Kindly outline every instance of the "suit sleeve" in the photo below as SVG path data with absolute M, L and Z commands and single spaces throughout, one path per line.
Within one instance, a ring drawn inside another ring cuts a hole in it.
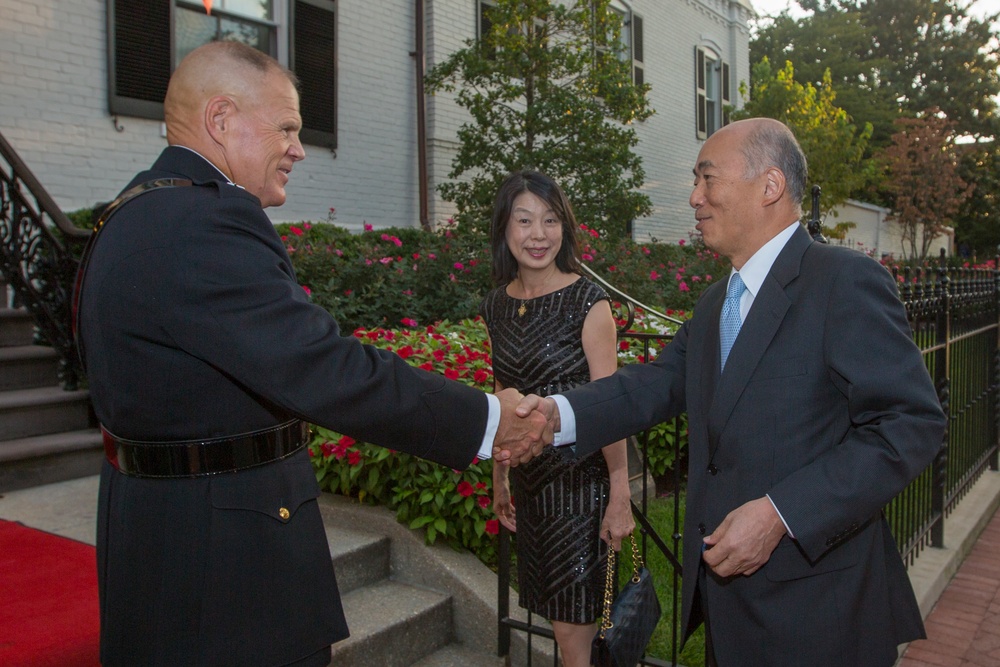
M 576 452 L 578 456 L 585 456 L 604 447 L 678 415 L 685 410 L 685 361 L 689 326 L 686 322 L 678 331 L 673 340 L 653 362 L 631 364 L 619 369 L 612 375 L 588 383 L 563 394 L 572 406 L 576 421 Z
M 822 454 L 775 485 L 768 493 L 803 550 L 814 561 L 835 543 L 830 536 L 851 534 L 879 511 L 929 465 L 941 447 L 946 421 L 919 351 L 913 342 L 904 309 L 890 274 L 868 258 L 859 255 L 858 261 L 843 262 L 830 294 L 823 325 L 824 357 L 829 379 L 845 398 L 851 424 L 841 440 L 824 449 Z
M 174 268 L 181 278 L 178 317 L 172 319 L 183 323 L 170 332 L 179 347 L 217 368 L 261 398 L 301 418 L 372 443 L 417 455 L 455 468 L 465 468 L 476 456 L 486 429 L 488 402 L 483 392 L 412 367 L 395 354 L 364 345 L 352 336 L 341 336 L 337 323 L 325 310 L 311 303 L 294 277 L 283 246 L 263 212 L 240 198 L 223 199 L 198 237 L 189 239 L 173 260 L 190 264 Z

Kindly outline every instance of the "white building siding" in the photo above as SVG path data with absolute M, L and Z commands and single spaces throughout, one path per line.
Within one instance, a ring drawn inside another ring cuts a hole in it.
M 106 3 L 102 0 L 0 0 L 0 129 L 64 211 L 110 200 L 135 173 L 148 166 L 166 145 L 161 122 L 128 117 L 112 118 L 107 112 Z M 294 167 L 285 206 L 267 210 L 274 221 L 325 220 L 331 207 L 337 208 L 337 224 L 358 230 L 365 221 L 376 227 L 419 225 L 415 64 L 414 3 L 407 0 L 338 1 L 338 150 L 306 145 L 307 159 Z M 717 46 L 732 67 L 733 90 L 748 75 L 748 8 L 731 0 L 635 0 L 629 6 L 644 19 L 645 78 L 652 86 L 650 101 L 657 114 L 636 126 L 646 175 L 645 190 L 655 206 L 651 216 L 635 221 L 636 239 L 674 242 L 688 237 L 694 218 L 687 205 L 693 164 L 701 143 L 695 137 L 694 46 L 708 42 Z M 431 222 L 443 222 L 454 210 L 436 194 L 436 184 L 446 181 L 456 149 L 456 131 L 467 116 L 447 93 L 427 98 L 428 163 Z M 477 0 L 426 0 L 426 60 L 428 70 L 476 35 Z

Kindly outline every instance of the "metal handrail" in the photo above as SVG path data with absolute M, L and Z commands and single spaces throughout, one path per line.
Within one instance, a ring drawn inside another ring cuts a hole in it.
M 92 231 L 75 227 L 58 206 L 6 139 L 0 134 L 0 259 L 0 270 L 16 299 L 32 316 L 36 329 L 36 340 L 52 346 L 59 355 L 59 376 L 66 390 L 77 389 L 83 376 L 73 341 L 70 314 L 70 300 L 79 260 L 79 253 Z

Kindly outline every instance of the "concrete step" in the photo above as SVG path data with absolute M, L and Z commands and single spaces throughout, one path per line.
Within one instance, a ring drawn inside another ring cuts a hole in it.
M 42 387 L 38 388 L 4 391 L 0 393 L 0 437 L 8 440 L 89 428 L 94 425 L 89 398 L 87 390 L 66 391 L 59 387 Z
M 34 323 L 30 315 L 26 310 L 19 308 L 0 308 L 0 347 L 30 345 L 34 339 Z
M 0 347 L 0 391 L 43 387 L 56 385 L 59 381 L 58 372 L 59 356 L 53 348 L 40 345 L 22 345 L 14 346 Z
M 100 429 L 91 428 L 10 440 L 0 441 L 0 493 L 64 481 L 98 474 L 104 457 Z
M 345 595 L 360 588 L 386 580 L 390 574 L 391 541 L 387 536 L 353 530 L 349 528 L 327 526 L 327 536 L 338 585 L 341 595 Z
M 356 667 L 410 667 L 422 658 L 447 645 L 452 640 L 452 609 L 450 596 L 445 594 L 396 582 L 385 580 L 378 583 L 357 589 L 343 596 L 343 603 L 351 635 L 347 640 L 335 644 L 332 649 L 334 665 Z
M 457 644 L 451 644 L 436 651 L 413 665 L 413 667 L 505 667 L 506 663 L 505 659 L 497 656 L 488 654 Z M 534 663 L 538 664 L 552 664 L 550 663 Z

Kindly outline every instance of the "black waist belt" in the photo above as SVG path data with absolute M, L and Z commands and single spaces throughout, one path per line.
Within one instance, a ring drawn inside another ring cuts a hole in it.
M 117 437 L 102 427 L 104 450 L 109 462 L 122 473 L 133 476 L 166 478 L 203 476 L 236 471 L 282 459 L 295 453 L 309 442 L 309 426 L 305 422 L 295 419 L 271 428 L 235 436 L 186 441 L 135 441 Z

